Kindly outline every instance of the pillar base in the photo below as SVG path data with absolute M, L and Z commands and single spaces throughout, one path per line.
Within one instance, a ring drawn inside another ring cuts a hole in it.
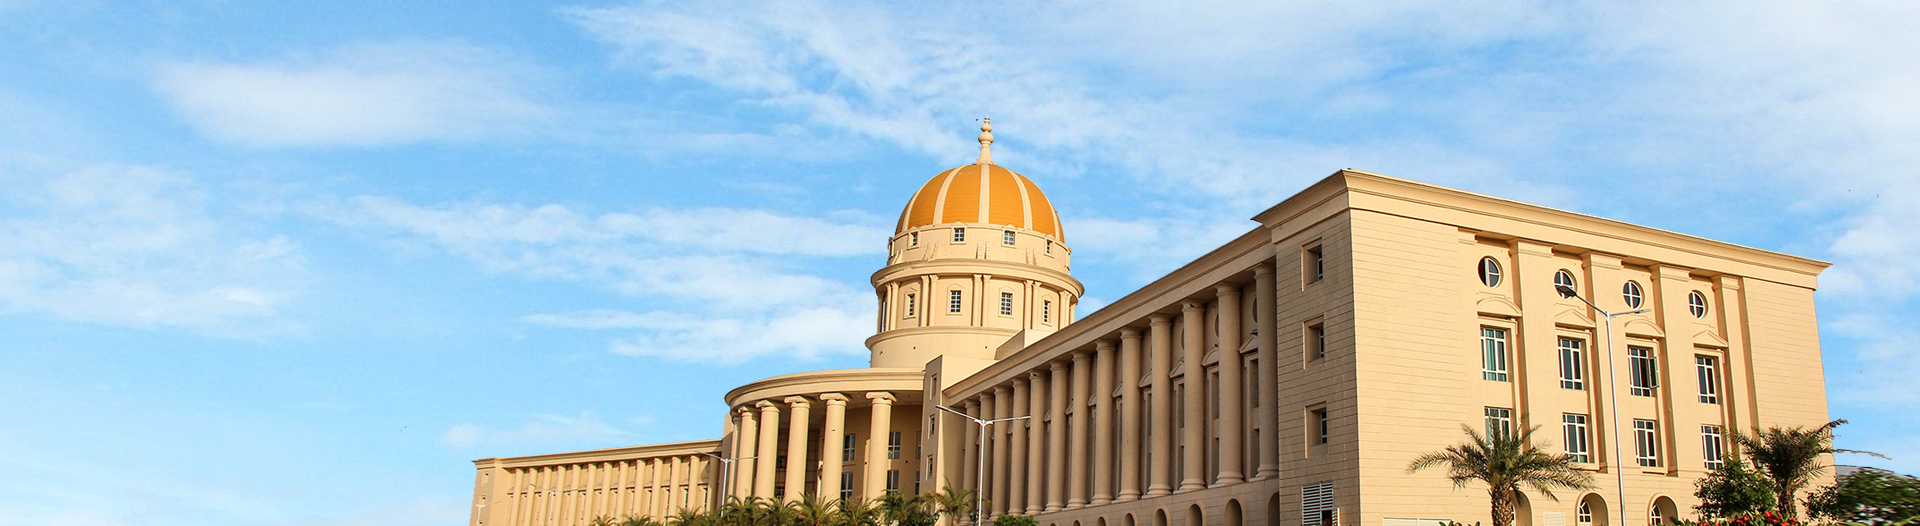
M 1095 495 L 1091 500 L 1089 505 L 1094 506 L 1104 505 L 1112 503 L 1113 499 L 1104 495 Z
M 1224 472 L 1218 475 L 1216 482 L 1213 486 L 1221 486 L 1238 484 L 1244 482 L 1243 476 L 1237 472 Z
M 1175 491 L 1176 494 L 1206 489 L 1207 486 L 1201 481 L 1193 479 L 1188 479 L 1190 480 L 1183 481 Z
M 1147 498 L 1162 496 L 1171 494 L 1171 490 L 1167 485 L 1156 484 L 1149 487 L 1144 497 Z
M 1086 503 L 1082 501 L 1076 500 L 1070 500 L 1067 504 L 1065 508 L 1067 510 L 1073 510 L 1080 509 L 1086 507 Z
M 1122 492 L 1113 502 L 1117 503 L 1128 502 L 1139 499 L 1140 495 L 1135 492 Z
M 1249 481 L 1257 481 L 1278 478 L 1279 474 L 1279 470 L 1277 466 L 1262 466 L 1259 470 Z

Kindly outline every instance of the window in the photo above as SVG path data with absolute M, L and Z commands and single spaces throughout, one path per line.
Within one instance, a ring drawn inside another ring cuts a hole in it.
M 910 246 L 918 246 L 918 232 L 911 232 L 910 235 Z
M 785 469 L 787 466 L 787 462 L 788 456 L 783 454 L 776 457 L 776 469 Z
M 905 317 L 915 317 L 915 313 L 917 312 L 917 306 L 915 294 L 907 294 L 905 298 L 906 300 L 905 304 L 906 312 Z
M 1723 464 L 1725 448 L 1721 427 L 1712 425 L 1702 425 L 1701 430 L 1705 467 L 1710 470 L 1719 469 Z
M 1045 242 L 1045 253 L 1051 254 L 1053 243 L 1050 239 Z
M 1658 372 L 1651 348 L 1629 346 L 1630 372 L 1630 395 L 1648 397 L 1653 396 L 1653 389 L 1658 386 Z
M 1000 314 L 1004 316 L 1011 316 L 1013 313 L 1013 294 L 1009 292 L 1002 292 L 1000 295 Z
M 1312 410 L 1310 413 L 1310 420 L 1313 426 L 1313 429 L 1317 430 L 1316 437 L 1312 443 L 1318 445 L 1328 444 L 1330 441 L 1330 421 L 1326 408 Z
M 1305 259 L 1305 266 L 1306 274 L 1309 276 L 1308 283 L 1317 282 L 1324 278 L 1324 260 L 1322 248 L 1317 245 L 1306 250 Z
M 1584 367 L 1583 354 L 1584 340 L 1563 337 L 1558 339 L 1560 379 L 1560 385 L 1563 389 L 1578 390 L 1584 390 Z
M 1486 431 L 1488 439 L 1498 436 L 1508 436 L 1513 433 L 1512 420 L 1512 411 L 1508 408 L 1486 407 L 1485 411 Z
M 1696 356 L 1696 366 L 1699 386 L 1698 399 L 1700 403 L 1711 404 L 1718 404 L 1719 400 L 1718 393 L 1718 387 L 1717 358 L 1706 356 Z
M 1326 357 L 1326 343 L 1324 325 L 1319 323 L 1306 326 L 1304 344 L 1307 346 L 1305 350 L 1309 359 L 1318 359 Z
M 1302 507 L 1303 526 L 1337 526 L 1337 510 L 1334 497 L 1334 485 L 1331 481 L 1314 484 L 1303 485 L 1301 489 Z
M 1555 273 L 1553 281 L 1556 286 L 1556 290 L 1560 286 L 1577 289 L 1577 282 L 1570 270 L 1562 269 Z
M 849 472 L 841 473 L 840 494 L 840 498 L 843 502 L 852 498 L 853 474 Z
M 1509 380 L 1507 353 L 1507 333 L 1505 329 L 1482 327 L 1483 375 L 1484 380 L 1505 382 Z
M 891 491 L 899 491 L 899 481 L 900 473 L 898 469 L 887 470 L 886 477 L 886 490 Z
M 844 435 L 844 439 L 842 453 L 842 462 L 850 462 L 855 460 L 856 434 L 849 433 Z
M 952 241 L 956 243 L 965 242 L 965 228 L 953 228 Z
M 891 460 L 896 460 L 900 458 L 903 437 L 901 431 L 890 431 L 889 436 L 887 454 L 887 458 Z
M 1635 281 L 1627 281 L 1623 286 L 1623 298 L 1628 308 L 1637 309 L 1642 305 L 1644 295 L 1641 286 Z
M 1700 291 L 1693 291 L 1688 294 L 1689 312 L 1696 318 L 1704 318 L 1708 311 L 1706 298 Z
M 1649 516 L 1649 526 L 1667 526 L 1660 506 L 1657 503 L 1652 509 Z
M 1050 323 L 1050 307 L 1051 303 L 1050 300 L 1043 300 L 1042 305 L 1042 313 L 1041 319 L 1042 323 Z
M 1014 231 L 1003 231 L 1003 244 L 1010 246 L 1015 245 L 1016 237 Z
M 1634 419 L 1633 424 L 1635 437 L 1638 465 L 1642 467 L 1659 467 L 1658 450 L 1658 438 L 1656 422 L 1649 420 Z
M 1576 517 L 1577 523 L 1582 526 L 1590 526 L 1593 522 L 1593 513 L 1589 503 L 1582 501 L 1578 507 Z
M 1563 414 L 1563 437 L 1566 451 L 1573 462 L 1587 463 L 1592 461 L 1589 446 L 1588 416 L 1583 414 Z
M 958 290 L 951 290 L 949 294 L 949 313 L 956 314 L 961 312 L 963 295 L 962 291 Z
M 1501 281 L 1501 269 L 1497 261 L 1491 257 L 1484 257 L 1479 264 L 1479 277 L 1481 282 L 1488 287 L 1495 287 L 1499 285 Z

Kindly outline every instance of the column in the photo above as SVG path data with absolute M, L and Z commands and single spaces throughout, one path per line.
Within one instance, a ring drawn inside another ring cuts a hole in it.
M 1113 417 L 1115 413 L 1112 395 L 1114 388 L 1114 361 L 1116 352 L 1113 339 L 1096 340 L 1093 392 L 1089 399 L 1091 413 L 1086 421 L 1093 429 L 1093 492 L 1089 505 L 1109 504 L 1112 500 L 1114 464 L 1113 453 Z
M 778 454 L 778 434 L 780 419 L 780 406 L 770 401 L 761 400 L 754 405 L 760 409 L 760 419 L 757 455 L 758 460 L 752 495 L 770 499 L 774 498 L 775 479 Z
M 683 507 L 682 501 L 683 495 L 680 489 L 682 466 L 682 457 L 677 456 L 668 459 L 667 496 L 659 517 L 666 517 L 676 513 L 679 508 Z
M 1088 449 L 1088 429 L 1090 425 L 1089 393 L 1091 376 L 1091 353 L 1085 349 L 1072 352 L 1072 363 L 1070 401 L 1071 424 L 1067 428 L 1071 445 L 1068 451 L 1068 491 L 1067 510 L 1084 508 L 1088 501 L 1088 476 L 1087 465 L 1090 455 Z
M 1047 473 L 1039 458 L 1045 454 L 1045 429 L 1047 388 L 1045 375 L 1036 370 L 1028 373 L 1029 394 L 1028 413 L 1031 417 L 1024 422 L 1029 427 L 1027 449 L 1029 456 L 1024 513 L 1028 515 L 1038 514 L 1043 511 Z
M 689 456 L 689 478 L 687 488 L 687 495 L 688 507 L 696 511 L 708 510 L 707 501 L 700 488 L 705 481 L 706 470 L 711 461 L 704 455 Z
M 1277 392 L 1278 347 L 1277 340 L 1277 292 L 1273 260 L 1269 259 L 1258 264 L 1254 269 L 1256 287 L 1254 315 L 1259 348 L 1255 376 L 1257 385 L 1256 402 L 1258 408 L 1255 421 L 1260 430 L 1255 454 L 1258 469 L 1252 480 L 1272 479 L 1279 477 L 1277 415 L 1279 403 Z
M 1220 441 L 1216 485 L 1229 485 L 1244 481 L 1242 454 L 1244 385 L 1242 378 L 1241 331 L 1240 286 L 1232 284 L 1217 285 L 1219 321 L 1220 374 L 1217 403 L 1220 409 L 1219 427 Z
M 785 491 L 783 502 L 797 502 L 804 492 L 805 476 L 808 464 L 807 453 L 810 411 L 810 400 L 803 396 L 791 396 L 782 400 L 788 404 L 790 415 L 786 474 L 784 479 Z
M 1140 332 L 1132 327 L 1122 327 L 1121 332 L 1121 343 L 1119 365 L 1120 396 L 1118 402 L 1120 427 L 1119 492 L 1115 502 L 1125 502 L 1136 500 L 1140 495 L 1140 440 L 1141 394 L 1139 383 L 1141 377 L 1140 346 Z
M 820 480 L 817 485 L 819 496 L 826 499 L 838 499 L 840 494 L 843 462 L 840 456 L 844 448 L 845 418 L 847 397 L 838 393 L 825 393 L 818 396 L 826 405 L 822 452 L 822 467 L 820 471 Z
M 1162 314 L 1150 315 L 1151 353 L 1151 405 L 1150 409 L 1152 432 L 1149 456 L 1151 461 L 1146 498 L 1170 494 L 1172 487 L 1172 433 L 1176 430 L 1171 417 L 1172 407 L 1171 366 L 1171 346 L 1170 316 Z
M 1066 412 L 1066 396 L 1069 386 L 1067 363 L 1062 361 L 1054 361 L 1049 363 L 1051 373 L 1049 411 L 1050 423 L 1047 427 L 1048 449 L 1047 498 L 1044 512 L 1054 512 L 1064 509 L 1066 474 L 1065 470 L 1066 444 L 1067 433 L 1065 428 Z
M 964 438 L 965 442 L 962 446 L 966 453 L 963 457 L 964 464 L 958 467 L 961 473 L 962 487 L 958 490 L 975 490 L 979 489 L 981 457 L 981 430 L 980 426 L 970 421 L 964 421 L 960 423 L 965 429 Z M 962 410 L 969 416 L 975 418 L 982 418 L 979 399 L 967 399 L 962 406 Z
M 627 500 L 626 483 L 629 472 L 628 463 L 624 461 L 615 461 L 612 487 L 610 514 L 618 517 L 624 515 Z
M 1205 488 L 1206 416 L 1206 373 L 1203 366 L 1205 326 L 1204 319 L 1205 308 L 1198 301 L 1184 301 L 1182 308 L 1184 376 L 1185 382 L 1183 401 L 1183 472 L 1177 492 L 1187 492 Z
M 732 495 L 743 498 L 750 495 L 755 473 L 755 456 L 758 450 L 756 444 L 758 433 L 757 419 L 752 409 L 743 406 L 739 409 L 740 419 L 740 427 L 736 434 L 734 457 L 740 459 L 734 463 L 735 469 L 732 484 Z M 642 485 L 636 479 L 636 489 L 638 494 L 638 487 Z M 774 459 L 767 459 L 770 463 Z
M 666 489 L 663 485 L 665 478 L 665 472 L 671 469 L 670 465 L 666 464 L 666 459 L 655 459 L 653 464 L 652 477 L 652 496 L 650 500 L 648 515 L 657 519 L 664 519 L 664 514 L 661 510 L 665 507 L 666 499 Z
M 1008 480 L 1011 467 L 1010 456 L 1010 447 L 1007 430 L 1010 426 L 1010 422 L 1001 422 L 988 426 L 992 456 L 989 460 L 989 485 L 988 502 L 991 506 L 984 517 L 992 517 L 998 511 L 1007 510 L 1008 496 L 1011 485 Z M 995 387 L 992 392 L 993 408 L 992 419 L 997 420 L 1012 417 L 1012 399 L 1010 386 L 1001 385 Z
M 1009 446 L 1010 452 L 1008 459 L 1010 466 L 1008 480 L 1009 488 L 1006 508 L 1010 514 L 1020 514 L 1026 511 L 1029 469 L 1028 425 L 1032 420 L 1032 414 L 1030 410 L 1029 380 L 1016 377 L 1011 383 L 1011 400 L 1012 416 L 1028 416 L 1028 419 L 1010 421 L 1003 424 L 1010 428 Z
M 865 474 L 866 478 L 865 499 L 870 500 L 877 499 L 884 495 L 887 469 L 891 464 L 887 456 L 890 442 L 891 420 L 891 408 L 895 400 L 894 396 L 886 392 L 870 392 L 865 396 L 871 401 L 869 438 Z

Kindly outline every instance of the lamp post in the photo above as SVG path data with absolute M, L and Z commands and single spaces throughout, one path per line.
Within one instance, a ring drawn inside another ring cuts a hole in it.
M 983 508 L 980 504 L 984 502 L 985 489 L 984 466 L 986 455 L 984 445 L 988 427 L 993 424 L 1008 421 L 1027 419 L 1030 416 L 1021 416 L 989 420 L 980 419 L 946 406 L 936 405 L 935 408 L 955 414 L 967 419 L 980 426 L 980 432 L 979 443 L 977 447 L 979 462 L 977 475 L 978 487 L 976 495 L 975 516 L 974 525 L 978 526 L 981 524 Z
M 1615 450 L 1614 466 L 1620 524 L 1624 526 L 1627 520 L 1624 492 L 1624 461 L 1621 447 L 1617 393 L 1617 382 L 1615 372 L 1615 359 L 1612 339 L 1611 320 L 1618 316 L 1649 312 L 1651 308 L 1645 308 L 1616 313 L 1605 310 L 1578 294 L 1574 288 L 1565 284 L 1556 284 L 1555 290 L 1564 297 L 1578 299 L 1602 315 L 1608 356 L 1608 376 L 1609 384 L 1607 388 L 1610 399 L 1611 428 L 1614 435 L 1612 442 Z
M 756 459 L 758 456 L 746 457 L 726 458 L 711 453 L 701 452 L 701 454 L 711 457 L 723 463 L 722 472 L 722 491 L 720 494 L 723 503 L 730 493 L 731 487 L 732 463 L 739 460 Z

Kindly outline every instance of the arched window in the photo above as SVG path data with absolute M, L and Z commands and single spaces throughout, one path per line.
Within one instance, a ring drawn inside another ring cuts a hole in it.
M 1644 297 L 1643 291 L 1640 284 L 1635 281 L 1629 280 L 1623 286 L 1623 298 L 1628 308 L 1637 309 L 1642 305 Z
M 1481 282 L 1486 286 L 1491 287 L 1495 287 L 1499 285 L 1501 280 L 1501 268 L 1497 261 L 1491 257 L 1484 257 L 1479 264 L 1479 277 Z

